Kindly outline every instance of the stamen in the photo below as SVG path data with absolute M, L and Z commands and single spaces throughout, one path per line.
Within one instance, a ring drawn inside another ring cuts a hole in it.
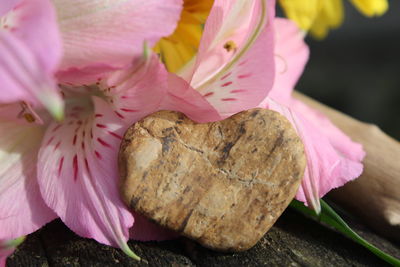
M 31 105 L 23 101 L 20 103 L 21 109 L 21 110 L 19 114 L 18 113 L 17 118 L 24 118 L 27 122 L 31 123 L 35 123 L 36 122 L 40 124 L 44 123 L 43 122 L 39 116 L 33 109 Z
M 227 50 L 227 52 L 232 52 L 230 51 L 236 52 L 238 47 L 237 46 L 235 42 L 231 40 L 227 42 L 226 42 L 223 47 L 223 48 Z
M 27 122 L 28 121 L 30 123 L 36 122 L 34 121 L 36 120 L 33 115 L 29 113 L 25 113 L 24 115 L 23 113 L 23 116 Z

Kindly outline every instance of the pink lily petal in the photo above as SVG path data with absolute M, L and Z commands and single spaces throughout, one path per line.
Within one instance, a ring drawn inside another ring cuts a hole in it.
M 14 240 L 6 241 L 4 240 L 0 240 L 0 267 L 5 267 L 7 258 L 9 256 L 15 251 L 16 247 L 22 243 L 24 241 L 25 237 L 21 237 Z
M 14 251 L 15 250 L 14 248 L 10 248 L 6 247 L 3 245 L 1 243 L 3 243 L 3 241 L 0 241 L 0 262 L 0 267 L 6 267 L 6 263 L 7 257 L 11 255 Z
M 204 34 L 201 41 L 198 54 L 192 70 L 184 70 L 181 75 L 215 107 L 223 118 L 243 110 L 251 108 L 259 104 L 261 99 L 265 98 L 272 87 L 274 78 L 273 33 L 272 21 L 273 23 L 275 1 L 229 1 L 221 0 L 215 2 L 205 26 Z
M 174 74 L 168 73 L 163 64 L 161 63 L 156 55 L 151 54 L 147 59 L 145 57 L 141 63 L 136 65 L 129 69 L 118 71 L 108 78 L 107 83 L 108 88 L 105 93 L 111 101 L 114 109 L 114 113 L 130 125 L 145 116 L 160 110 L 173 110 L 183 112 L 192 119 L 199 122 L 203 122 L 214 121 L 220 119 L 217 111 L 196 91 L 187 84 L 187 82 Z
M 77 104 L 68 108 L 70 110 L 65 121 L 61 124 L 53 124 L 47 131 L 39 153 L 38 173 L 40 178 L 39 185 L 44 199 L 49 206 L 56 212 L 66 225 L 76 233 L 84 237 L 93 238 L 101 243 L 118 247 L 122 249 L 133 257 L 137 257 L 130 250 L 126 242 L 129 236 L 128 229 L 132 226 L 134 221 L 132 216 L 120 199 L 117 186 L 118 182 L 117 155 L 122 136 L 127 126 L 114 114 L 105 101 L 97 97 L 93 97 L 94 111 L 88 106 Z
M 145 0 L 115 0 L 111 1 L 103 0 L 76 0 L 73 4 L 65 0 L 52 0 L 57 10 L 60 27 L 64 43 L 65 55 L 60 68 L 66 71 L 70 68 L 81 68 L 95 64 L 107 64 L 113 67 L 125 67 L 137 56 L 141 54 L 143 41 L 147 41 L 151 47 L 162 37 L 171 34 L 175 28 L 182 8 L 182 0 Z
M 276 70 L 274 84 L 273 88 L 268 96 L 277 101 L 285 103 L 287 101 L 291 98 L 291 94 L 295 85 L 302 74 L 309 57 L 309 49 L 304 40 L 304 35 L 294 22 L 286 19 L 276 18 L 274 22 L 275 28 L 275 60 Z
M 0 5 L 0 17 L 1 17 L 6 14 L 7 13 L 20 2 L 23 0 L 2 0 L 2 3 Z M 0 25 L 3 23 L 1 22 L 0 23 Z M 0 18 L 0 22 L 1 21 L 1 18 Z M 0 27 L 1 29 L 1 25 Z
M 59 93 L 55 82 L 52 76 L 55 69 L 61 56 L 61 46 L 58 34 L 54 11 L 50 2 L 46 0 L 42 1 L 30 1 L 24 0 L 2 17 L 2 26 L 7 28 L 0 32 L 0 49 L 2 53 L 0 60 L 0 80 L 2 81 L 3 93 L 0 97 L 0 103 L 8 103 L 22 100 L 31 103 L 35 105 L 40 104 L 44 106 L 57 118 L 61 119 L 63 111 L 63 102 Z
M 187 84 L 187 82 L 174 74 L 170 74 L 168 82 L 169 86 L 169 89 L 166 96 L 160 106 L 159 110 L 171 110 L 178 111 L 183 113 L 191 119 L 199 123 L 204 123 L 208 122 L 221 120 L 222 118 L 217 109 L 216 109 L 197 91 Z
M 104 94 L 108 97 L 116 115 L 127 123 L 131 124 L 152 113 L 158 111 L 168 89 L 168 73 L 155 54 L 152 54 L 148 57 L 143 57 L 141 62 L 121 71 L 117 71 L 108 77 L 105 84 Z
M 307 158 L 307 165 L 302 183 L 296 196 L 297 200 L 302 201 L 313 208 L 318 214 L 320 211 L 320 206 L 319 199 L 332 189 L 339 187 L 361 175 L 363 168 L 361 161 L 365 154 L 360 145 L 353 142 L 325 118 L 318 117 L 310 110 L 303 112 L 307 109 L 299 109 L 298 104 L 305 105 L 300 102 L 293 104 L 289 108 L 269 99 L 267 108 L 277 111 L 290 120 L 297 131 L 303 142 Z M 325 134 L 331 130 L 333 134 Z
M 9 31 L 13 33 L 16 37 L 22 41 L 28 46 L 35 56 L 42 71 L 46 73 L 53 73 L 57 68 L 62 55 L 62 46 L 61 39 L 58 27 L 56 14 L 53 6 L 50 0 L 43 0 L 37 1 L 27 0 L 23 0 L 16 6 L 5 16 L 9 18 Z
M 37 182 L 36 169 L 36 161 L 40 143 L 44 134 L 44 127 L 36 124 L 30 124 L 22 119 L 17 119 L 19 109 L 19 105 L 9 105 L 0 107 L 0 208 L 1 212 L 0 217 L 0 239 L 13 239 L 34 232 L 48 222 L 56 218 L 55 214 L 46 206 L 41 196 Z M 3 115 L 9 116 L 14 113 L 14 120 L 11 120 Z
M 134 240 L 143 241 L 158 241 L 169 240 L 177 238 L 180 235 L 167 229 L 163 228 L 148 220 L 144 217 L 138 213 L 134 213 L 135 222 L 134 225 L 130 230 L 130 238 Z
M 111 75 L 112 72 L 119 70 L 119 68 L 113 67 L 107 64 L 92 64 L 94 65 L 84 67 L 82 68 L 78 68 L 72 67 L 67 70 L 63 71 L 57 71 L 56 76 L 58 82 L 69 86 L 73 86 L 90 85 L 98 81 L 106 78 Z
M 340 154 L 353 161 L 361 162 L 365 156 L 365 153 L 363 149 L 361 144 L 353 142 L 350 138 L 339 129 L 324 115 L 316 110 L 311 108 L 302 102 L 296 99 L 292 99 L 291 104 L 291 108 L 292 108 L 305 117 L 316 127 L 318 127 L 323 134 L 327 137 L 332 145 L 338 152 Z
M 360 145 L 353 142 L 337 128 L 324 116 L 313 110 L 291 96 L 294 86 L 302 72 L 308 58 L 309 51 L 303 40 L 303 36 L 298 28 L 292 22 L 281 19 L 276 19 L 276 44 L 275 49 L 277 70 L 274 87 L 267 98 L 261 103 L 259 107 L 270 108 L 279 112 L 290 120 L 302 139 L 304 144 L 308 162 L 302 184 L 296 196 L 297 199 L 304 202 L 318 212 L 320 211 L 320 198 L 332 189 L 338 187 L 359 176 L 362 171 L 361 161 L 365 154 Z M 279 71 L 282 66 L 284 71 Z

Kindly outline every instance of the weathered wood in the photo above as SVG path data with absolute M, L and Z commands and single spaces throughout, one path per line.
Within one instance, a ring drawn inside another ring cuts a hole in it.
M 136 253 L 147 260 L 150 266 L 300 266 L 385 266 L 385 263 L 364 248 L 339 234 L 291 210 L 287 210 L 279 220 L 255 247 L 245 252 L 237 253 L 219 253 L 203 248 L 187 239 L 159 242 L 129 242 L 129 244 Z M 80 238 L 67 229 L 58 219 L 46 226 L 41 230 L 28 237 L 26 242 L 9 258 L 7 263 L 9 267 L 18 266 L 100 266 L 145 266 L 124 255 L 120 250 L 99 244 L 92 240 Z M 357 229 L 360 234 L 395 256 L 400 257 L 400 249 L 362 226 L 354 223 L 350 224 Z

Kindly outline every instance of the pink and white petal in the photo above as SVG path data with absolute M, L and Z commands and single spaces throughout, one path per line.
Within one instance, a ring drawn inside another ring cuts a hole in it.
M 5 240 L 0 240 L 0 267 L 5 267 L 6 265 L 6 263 L 7 257 L 11 255 L 20 244 L 24 241 L 25 237 L 21 237 L 16 239 L 7 241 Z
M 178 111 L 183 113 L 191 119 L 199 123 L 205 123 L 213 121 L 217 121 L 222 119 L 219 113 L 199 92 L 195 90 L 184 80 L 176 75 L 171 73 L 169 76 L 168 91 L 161 104 L 158 110 L 171 110 Z
M 321 125 L 315 125 L 309 119 L 306 114 L 302 114 L 292 109 L 290 109 L 272 100 L 268 102 L 268 108 L 277 111 L 289 119 L 297 131 L 303 142 L 307 159 L 307 165 L 302 183 L 295 198 L 303 202 L 312 207 L 318 214 L 320 211 L 320 204 L 319 199 L 332 189 L 339 187 L 361 175 L 363 168 L 362 164 L 359 160 L 355 160 L 346 156 L 336 149 L 329 138 L 325 135 L 324 130 L 321 130 Z
M 163 65 L 155 54 L 151 54 L 148 58 L 142 58 L 141 62 L 123 70 L 114 72 L 105 82 L 105 85 L 101 84 L 105 95 L 107 96 L 110 106 L 112 106 L 114 113 L 126 123 L 131 124 L 148 115 L 159 110 L 161 104 L 166 96 L 168 88 L 168 73 Z
M 107 85 L 104 90 L 116 115 L 129 124 L 131 124 L 152 113 L 161 110 L 173 110 L 183 112 L 192 119 L 199 122 L 215 121 L 221 119 L 217 111 L 196 91 L 185 81 L 174 74 L 168 73 L 164 66 L 155 54 L 151 54 L 147 59 L 143 59 L 141 63 L 124 70 L 118 71 L 111 75 L 106 82 Z
M 361 162 L 364 158 L 366 154 L 361 144 L 352 141 L 349 136 L 345 134 L 338 128 L 324 115 L 316 110 L 313 109 L 302 102 L 298 100 L 293 98 L 290 105 L 292 109 L 299 113 L 315 126 L 319 128 L 321 132 L 329 139 L 329 141 L 336 150 L 345 157 L 353 161 Z
M 61 0 L 53 0 L 57 11 L 64 44 L 65 56 L 61 66 L 61 70 L 66 70 L 72 67 L 80 68 L 96 64 L 108 64 L 114 67 L 122 67 L 127 65 L 137 56 L 141 54 L 143 43 L 146 40 L 151 47 L 162 37 L 171 34 L 175 28 L 182 8 L 182 0 L 148 0 L 144 1 L 140 0 L 116 0 L 112 1 L 102 0 L 76 0 L 72 6 L 69 1 Z
M 14 252 L 15 248 L 10 248 L 3 245 L 4 241 L 1 241 L 0 239 L 0 267 L 6 267 L 6 263 L 7 257 L 11 255 Z
M 193 71 L 193 77 L 188 77 L 193 87 L 197 88 L 206 80 L 213 76 L 214 74 L 240 54 L 247 49 L 246 46 L 253 42 L 252 38 L 256 38 L 260 33 L 269 19 L 269 15 L 274 16 L 274 1 L 244 1 L 216 0 L 214 3 L 206 22 Z M 232 46 L 229 48 L 224 46 L 228 43 Z
M 264 32 L 259 37 L 256 42 L 241 59 L 225 70 L 223 70 L 206 83 L 200 87 L 193 87 L 204 96 L 211 105 L 220 113 L 221 117 L 225 118 L 235 113 L 255 107 L 266 97 L 272 88 L 275 74 L 272 52 L 269 53 L 266 48 L 271 41 L 268 37 L 268 33 Z
M 61 118 L 63 114 L 63 101 L 59 93 L 55 82 L 49 73 L 43 72 L 42 67 L 36 56 L 31 50 L 29 46 L 9 32 L 3 31 L 0 34 L 0 49 L 2 52 L 0 59 L 0 79 L 2 82 L 2 93 L 0 96 L 0 103 L 9 103 L 19 101 L 25 101 L 37 105 L 42 105 L 48 109 L 56 118 Z
M 36 124 L 29 124 L 22 120 L 9 120 L 2 117 L 0 120 L 0 208 L 1 212 L 0 217 L 0 239 L 13 239 L 34 232 L 48 222 L 57 217 L 45 204 L 41 196 L 37 181 L 36 168 L 39 146 L 44 134 L 44 127 Z M 11 110 L 9 108 L 5 109 L 1 105 L 0 113 Z
M 15 7 L 18 3 L 22 1 L 23 0 L 2 0 L 1 5 L 0 3 L 0 28 L 2 28 L 2 26 L 4 30 L 4 23 L 3 18 L 1 18 L 3 16 Z
M 158 241 L 169 240 L 177 238 L 180 235 L 177 233 L 161 227 L 150 221 L 143 216 L 137 213 L 134 213 L 135 222 L 134 225 L 130 230 L 130 238 L 134 240 L 143 241 Z
M 299 29 L 295 23 L 289 20 L 280 18 L 276 18 L 274 23 L 275 25 L 275 66 L 276 70 L 273 88 L 268 96 L 280 103 L 289 103 L 293 89 L 304 69 L 309 57 L 309 50 L 304 41 L 304 33 Z
M 0 103 L 8 103 L 16 101 L 25 101 L 35 105 L 39 104 L 45 106 L 57 119 L 61 119 L 63 114 L 63 102 L 53 79 L 53 73 L 57 66 L 61 57 L 61 44 L 54 10 L 52 5 L 48 0 L 38 1 L 32 1 L 25 0 L 14 2 L 15 6 L 2 17 L 3 29 L 5 25 L 7 29 L 0 32 L 0 50 L 3 52 L 0 61 L 0 78 L 3 82 L 3 91 L 0 98 Z
M 217 39 L 210 44 L 210 49 L 203 48 L 203 52 L 199 52 L 193 78 L 190 83 L 192 87 L 199 91 L 218 111 L 223 118 L 238 112 L 257 106 L 268 94 L 272 87 L 275 74 L 273 29 L 274 1 L 236 1 L 234 5 L 226 5 L 231 7 L 225 17 L 215 8 L 213 18 L 210 14 L 210 28 L 221 27 L 217 33 L 210 34 Z M 229 20 L 235 26 L 234 19 L 229 16 L 237 13 L 236 9 L 245 3 L 247 5 L 243 16 L 247 17 L 246 28 L 238 32 L 230 28 Z M 209 36 L 204 36 L 204 43 L 208 43 Z M 226 45 L 232 45 L 237 48 L 226 49 Z M 225 18 L 228 22 L 217 22 Z M 219 1 L 220 4 L 225 4 L 225 1 Z M 206 24 L 205 34 L 208 29 Z M 218 70 L 213 72 L 210 70 Z
M 26 45 L 35 57 L 40 71 L 50 75 L 56 70 L 61 59 L 62 55 L 62 44 L 57 22 L 56 14 L 53 6 L 50 0 L 42 0 L 38 1 L 26 0 L 22 0 L 10 11 L 6 14 L 4 19 L 7 19 L 8 31 L 10 32 L 17 38 Z
M 104 100 L 93 96 L 94 112 L 88 114 L 84 107 L 70 107 L 77 112 L 71 114 L 62 124 L 53 124 L 47 131 L 39 153 L 38 173 L 41 178 L 39 184 L 43 197 L 48 205 L 56 212 L 66 225 L 76 233 L 84 237 L 93 238 L 101 243 L 122 248 L 127 254 L 137 258 L 129 248 L 126 242 L 129 237 L 129 228 L 133 225 L 134 219 L 121 200 L 118 191 L 118 181 L 117 156 L 122 135 L 128 126 L 124 124 L 122 120 L 115 115 Z
M 93 65 L 80 68 L 70 68 L 66 70 L 56 72 L 56 78 L 59 83 L 65 85 L 72 87 L 87 86 L 107 78 L 112 72 L 119 70 L 119 69 L 106 64 L 93 64 Z

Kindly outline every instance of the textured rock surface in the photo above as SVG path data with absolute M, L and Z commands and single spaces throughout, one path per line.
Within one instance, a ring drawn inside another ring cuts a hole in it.
M 121 145 L 119 162 L 122 180 L 121 191 L 126 203 L 135 210 L 163 226 L 178 232 L 210 248 L 219 250 L 238 251 L 249 249 L 266 233 L 287 206 L 297 190 L 306 164 L 302 143 L 288 121 L 276 112 L 260 109 L 255 109 L 237 114 L 224 121 L 206 124 L 197 124 L 186 118 L 183 114 L 167 111 L 158 112 L 137 123 L 128 130 Z

